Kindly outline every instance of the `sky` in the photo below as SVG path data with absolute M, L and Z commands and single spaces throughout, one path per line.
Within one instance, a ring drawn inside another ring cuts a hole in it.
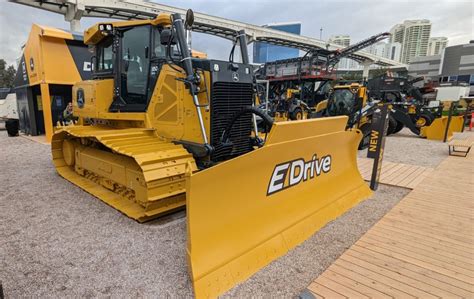
M 259 25 L 270 23 L 298 21 L 302 23 L 302 35 L 319 38 L 321 26 L 323 30 L 322 39 L 327 40 L 331 35 L 346 34 L 351 36 L 351 44 L 375 34 L 389 30 L 394 25 L 410 19 L 429 19 L 432 23 L 431 37 L 446 36 L 449 40 L 449 45 L 465 44 L 474 39 L 474 0 L 384 0 L 251 0 L 211 0 L 187 0 L 163 0 L 155 2 L 183 8 L 191 8 L 195 11 L 248 23 Z M 52 13 L 0 0 L 0 57 L 6 60 L 8 64 L 16 64 L 16 60 L 21 56 L 21 47 L 26 41 L 32 24 L 36 23 L 65 29 L 69 29 L 69 25 L 62 15 Z M 193 34 L 193 48 L 207 53 L 210 58 L 227 59 L 231 48 L 231 42 L 222 39 L 201 34 Z M 82 18 L 81 25 L 83 30 L 101 20 L 93 18 Z M 251 47 L 248 53 L 252 53 Z

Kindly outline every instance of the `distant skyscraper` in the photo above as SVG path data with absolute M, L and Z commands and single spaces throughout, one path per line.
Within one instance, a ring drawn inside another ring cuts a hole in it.
M 428 52 L 427 55 L 438 55 L 442 53 L 443 49 L 445 49 L 447 46 L 448 42 L 448 38 L 444 37 L 431 37 L 429 40 L 428 48 Z
M 409 63 L 412 58 L 422 56 L 426 56 L 428 53 L 428 43 L 431 31 L 431 21 L 424 19 L 422 20 L 408 20 L 403 22 L 405 23 L 395 25 L 390 31 L 391 35 L 390 42 L 397 42 L 401 43 L 401 62 L 405 63 Z
M 348 47 L 350 44 L 350 36 L 348 35 L 334 35 L 329 38 L 328 42 L 343 46 L 344 47 Z
M 397 42 L 399 43 L 403 43 L 404 34 L 404 30 L 405 28 L 403 24 L 396 24 L 390 31 L 391 35 L 389 41 L 391 43 Z
M 365 51 L 374 55 L 376 55 L 382 57 L 387 57 L 388 59 L 388 49 L 389 51 L 388 45 L 386 42 L 382 41 L 380 41 L 366 48 Z
M 374 55 L 375 55 L 393 60 L 398 61 L 400 61 L 401 49 L 401 43 L 397 42 L 391 42 L 387 43 L 383 41 L 381 41 L 377 43 L 370 46 L 363 50 Z
M 261 42 L 255 42 L 253 49 L 253 63 L 262 63 L 269 62 L 277 60 L 293 58 L 299 57 L 299 50 L 295 48 L 286 47 L 273 45 L 267 43 Z M 291 23 L 276 23 L 262 26 L 286 32 L 301 35 L 301 22 L 293 22 Z
M 401 54 L 402 44 L 399 42 L 391 42 L 393 43 L 388 43 L 387 45 L 389 49 L 387 53 L 388 53 L 387 59 L 388 58 L 392 60 L 397 61 L 399 62 L 401 58 Z
M 342 49 L 343 48 L 348 47 L 350 44 L 350 36 L 348 35 L 333 35 L 328 39 L 328 43 L 340 45 Z M 352 69 L 357 68 L 357 62 L 354 61 L 350 59 L 344 58 L 342 58 L 337 65 L 338 70 L 339 69 Z

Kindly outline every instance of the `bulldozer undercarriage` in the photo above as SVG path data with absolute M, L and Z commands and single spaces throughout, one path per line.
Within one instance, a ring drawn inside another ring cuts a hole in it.
M 193 158 L 182 146 L 161 140 L 153 135 L 153 130 L 145 129 L 110 129 L 91 126 L 72 126 L 63 128 L 53 136 L 52 147 L 53 162 L 59 174 L 123 213 L 139 222 L 143 222 L 185 207 L 185 173 L 188 166 L 191 171 L 196 171 L 197 167 Z

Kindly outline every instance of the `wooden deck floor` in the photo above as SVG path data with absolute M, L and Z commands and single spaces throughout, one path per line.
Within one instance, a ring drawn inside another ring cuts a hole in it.
M 474 298 L 474 155 L 470 154 L 467 158 L 449 157 L 423 179 L 410 193 L 359 240 L 308 286 L 308 290 L 317 298 L 384 298 L 390 297 L 403 298 L 432 298 L 436 297 L 449 298 Z
M 421 166 L 383 161 L 379 182 L 383 184 L 407 188 L 412 189 L 416 187 L 427 175 L 433 171 L 433 168 L 430 168 Z M 363 158 L 358 158 L 358 164 L 359 170 L 365 181 L 370 181 L 372 172 L 373 159 Z

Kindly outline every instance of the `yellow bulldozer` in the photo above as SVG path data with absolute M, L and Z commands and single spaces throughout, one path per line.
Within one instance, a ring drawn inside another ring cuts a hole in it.
M 235 44 L 239 44 L 243 63 L 191 57 L 185 30 L 192 30 L 193 14 L 189 11 L 185 22 L 179 14 L 161 14 L 150 20 L 99 23 L 85 31 L 84 40 L 93 50 L 93 79 L 79 82 L 73 86 L 73 113 L 79 124 L 57 128 L 52 140 L 53 163 L 60 175 L 128 216 L 141 222 L 184 208 L 187 212 L 187 250 L 190 273 L 196 297 L 212 297 L 221 294 L 303 241 L 320 228 L 369 196 L 371 192 L 362 179 L 356 164 L 357 146 L 362 136 L 359 130 L 346 130 L 347 116 L 277 123 L 254 105 L 252 66 L 248 62 L 245 31 L 235 32 Z M 254 115 L 258 115 L 268 128 L 266 138 L 258 132 Z

